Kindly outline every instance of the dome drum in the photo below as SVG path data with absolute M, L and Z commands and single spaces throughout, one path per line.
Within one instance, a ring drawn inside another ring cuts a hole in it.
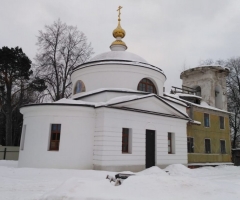
M 166 79 L 165 75 L 159 71 L 147 67 L 141 66 L 128 64 L 124 64 L 124 62 L 112 62 L 111 64 L 99 62 L 99 65 L 95 63 L 91 66 L 86 66 L 75 71 L 73 73 L 71 77 L 74 86 L 78 80 L 83 81 L 86 87 L 86 92 L 87 92 L 101 88 L 123 88 L 135 90 L 137 91 L 139 82 L 143 79 L 146 78 L 150 79 L 154 84 L 156 88 L 158 95 L 163 95 L 163 89 L 164 83 Z

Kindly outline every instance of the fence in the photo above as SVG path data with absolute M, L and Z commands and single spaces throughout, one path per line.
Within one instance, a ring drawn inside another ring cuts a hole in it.
M 18 160 L 19 152 L 19 147 L 11 146 L 0 146 L 0 160 Z

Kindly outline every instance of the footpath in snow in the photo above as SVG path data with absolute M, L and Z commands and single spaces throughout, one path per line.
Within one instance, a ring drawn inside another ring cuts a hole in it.
M 111 200 L 109 199 L 123 200 L 127 199 L 132 200 L 153 200 L 157 199 L 172 200 L 180 199 L 187 200 L 213 200 L 240 199 L 240 167 L 230 166 L 206 167 L 195 169 L 191 169 L 179 164 L 171 165 L 164 169 L 153 167 L 137 173 L 124 181 L 122 185 L 118 186 L 114 186 L 105 176 L 109 175 L 113 176 L 117 173 L 112 172 L 88 170 L 75 170 L 53 169 L 17 168 L 17 161 L 0 161 L 0 200 L 58 200 L 62 199 L 67 200 L 82 200 L 86 199 L 91 200 L 95 199 L 102 200 Z

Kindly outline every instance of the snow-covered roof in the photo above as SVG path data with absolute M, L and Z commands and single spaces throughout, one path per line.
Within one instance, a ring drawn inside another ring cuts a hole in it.
M 153 65 L 149 64 L 146 60 L 139 56 L 135 54 L 125 51 L 110 51 L 98 55 L 94 57 L 89 61 L 78 66 L 74 68 L 73 72 L 80 69 L 93 66 L 105 65 L 114 64 L 130 65 L 135 66 L 139 66 L 147 68 L 152 69 L 161 73 L 165 76 L 165 75 L 162 69 Z
M 165 76 L 163 70 L 153 65 L 143 62 L 139 61 L 123 60 L 118 60 L 110 59 L 108 60 L 102 60 L 90 61 L 86 63 L 84 63 L 80 65 L 75 68 L 74 68 L 73 72 L 80 69 L 88 67 L 95 66 L 111 64 L 125 65 L 140 66 L 146 68 L 152 69 L 161 73 Z
M 67 105 L 74 105 L 95 107 L 96 108 L 104 106 L 112 106 L 118 104 L 125 103 L 131 101 L 148 98 L 150 97 L 154 97 L 158 99 L 182 115 L 183 115 L 183 118 L 188 119 L 190 119 L 189 118 L 186 113 L 181 111 L 181 110 L 176 107 L 168 103 L 167 101 L 169 101 L 153 93 L 148 94 L 142 95 L 143 94 L 134 95 L 122 96 L 113 98 L 105 102 L 91 102 L 64 98 L 57 101 L 53 103 L 49 103 L 33 104 L 28 104 L 22 107 L 35 106 L 43 106 L 58 105 L 62 106 Z
M 200 105 L 186 100 L 180 98 L 178 93 L 174 94 L 165 93 L 164 95 L 169 97 L 171 98 L 178 99 L 183 102 L 185 102 L 189 104 L 191 104 L 198 107 L 205 108 L 217 111 L 224 112 L 229 114 L 229 112 L 224 110 L 219 109 L 208 105 L 205 101 L 201 100 L 201 101 Z
M 130 89 L 124 88 L 101 88 L 87 92 L 78 93 L 73 95 L 72 98 L 72 99 L 76 99 L 81 97 L 88 96 L 94 94 L 103 92 L 107 91 L 114 92 L 120 92 L 133 93 L 137 93 L 148 94 L 147 92 Z
M 83 105 L 88 105 L 96 108 L 104 106 L 108 106 L 115 105 L 121 103 L 125 103 L 131 101 L 142 99 L 150 97 L 155 97 L 157 98 L 166 104 L 170 107 L 171 107 L 179 113 L 181 113 L 184 117 L 189 118 L 185 112 L 183 112 L 176 107 L 168 103 L 167 100 L 153 93 L 149 93 L 151 94 L 141 95 L 132 95 L 116 97 L 109 100 L 105 102 L 89 102 L 77 100 L 69 99 L 64 98 L 53 103 L 58 104 L 64 105 L 62 104 L 70 105 L 68 104 Z
M 223 65 L 202 65 L 198 67 L 212 67 L 225 69 L 230 70 L 230 68 L 222 66 Z
M 201 125 L 201 122 L 194 120 L 192 120 L 191 123 L 194 124 Z
M 177 104 L 179 104 L 185 107 L 188 107 L 187 103 L 181 101 L 177 99 L 176 99 L 166 96 L 161 97 L 169 101 L 173 102 Z
M 89 102 L 78 100 L 68 99 L 64 98 L 59 100 L 60 101 L 53 102 L 56 104 L 69 104 L 86 105 L 92 105 L 96 107 L 105 106 L 120 103 L 128 101 L 135 100 L 152 96 L 156 95 L 152 93 L 151 94 L 143 95 L 132 95 L 117 97 L 111 99 L 105 102 Z
M 108 60 L 122 60 L 135 61 L 139 62 L 148 63 L 146 60 L 139 56 L 133 53 L 132 53 L 125 51 L 110 51 L 108 52 L 107 52 L 100 54 L 97 55 L 90 60 L 91 63 L 91 61 Z
M 63 98 L 55 102 L 52 103 L 55 104 L 70 104 L 85 105 L 90 105 L 94 106 L 97 104 L 94 102 L 90 102 L 78 100 L 76 100 Z
M 144 95 L 138 96 L 140 95 L 132 95 L 126 96 L 116 97 L 111 99 L 106 102 L 102 103 L 99 103 L 95 106 L 98 107 L 103 105 L 107 106 L 105 105 L 110 105 L 124 102 L 134 100 L 140 99 L 148 97 L 154 96 L 156 95 L 152 93 L 150 94 Z
M 208 68 L 208 70 L 221 71 L 226 71 L 224 72 L 229 73 L 230 69 L 227 67 L 226 67 L 219 65 L 202 65 L 200 66 L 188 69 L 182 72 L 181 71 L 180 77 L 181 79 L 183 75 L 185 75 L 195 73 L 203 70 L 207 70 Z

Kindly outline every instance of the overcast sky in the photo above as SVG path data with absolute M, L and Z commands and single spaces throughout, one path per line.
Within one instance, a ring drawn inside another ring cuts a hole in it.
M 37 50 L 36 46 L 38 31 L 44 29 L 44 25 L 50 25 L 59 18 L 69 25 L 77 26 L 79 30 L 85 33 L 94 48 L 95 55 L 108 51 L 110 44 L 115 40 L 112 36 L 112 31 L 117 27 L 117 6 L 122 5 L 121 25 L 126 30 L 126 35 L 123 40 L 128 46 L 127 51 L 134 53 L 146 59 L 149 63 L 161 68 L 165 72 L 167 79 L 165 85 L 168 92 L 172 85 L 177 86 L 181 86 L 181 81 L 179 77 L 182 70 L 198 66 L 200 61 L 210 58 L 214 60 L 240 56 L 240 0 L 118 0 L 20 0 L 0 0 L 0 48 L 3 46 L 14 47 L 19 46 L 33 62 Z

